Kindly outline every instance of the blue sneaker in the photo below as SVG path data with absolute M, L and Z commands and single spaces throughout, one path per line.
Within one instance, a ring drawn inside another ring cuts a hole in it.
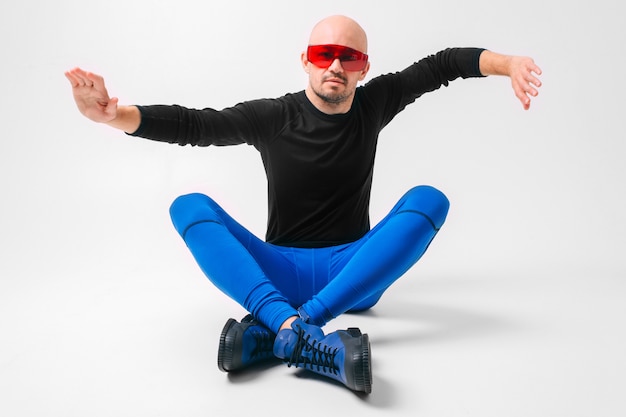
M 237 371 L 260 362 L 267 361 L 274 359 L 273 348 L 275 334 L 257 321 L 250 315 L 248 315 L 239 322 L 232 318 L 228 320 L 223 329 L 220 338 L 218 353 L 218 367 L 221 371 L 226 372 Z
M 288 366 L 300 367 L 331 378 L 342 383 L 352 390 L 370 393 L 372 384 L 370 345 L 368 335 L 362 334 L 358 328 L 350 328 L 346 330 L 338 330 L 327 335 L 317 326 L 304 323 L 299 317 L 292 323 L 292 329 L 280 330 L 275 339 L 273 351 L 275 356 L 287 362 Z

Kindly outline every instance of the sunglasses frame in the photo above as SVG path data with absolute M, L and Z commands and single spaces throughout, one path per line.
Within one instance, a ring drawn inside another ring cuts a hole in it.
M 319 45 L 309 45 L 307 49 L 307 60 L 319 68 L 329 68 L 335 60 L 339 59 L 344 70 L 349 71 L 361 71 L 366 68 L 368 60 L 368 55 L 352 48 L 346 46 L 333 44 L 323 44 Z M 325 54 L 329 55 L 325 57 L 320 55 Z

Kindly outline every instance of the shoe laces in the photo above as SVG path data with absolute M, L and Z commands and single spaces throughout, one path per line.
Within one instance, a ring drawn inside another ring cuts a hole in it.
M 298 326 L 298 338 L 291 356 L 287 363 L 290 368 L 293 364 L 297 368 L 301 366 L 306 369 L 307 367 L 312 370 L 325 373 L 330 373 L 339 374 L 338 366 L 334 362 L 339 348 L 332 348 L 325 344 L 314 339 L 311 343 L 311 334 L 306 334 L 302 328 Z M 307 355 L 303 354 L 306 351 Z
M 255 345 L 254 349 L 250 353 L 251 357 L 273 355 L 274 335 L 268 331 L 252 330 L 251 334 L 255 341 Z

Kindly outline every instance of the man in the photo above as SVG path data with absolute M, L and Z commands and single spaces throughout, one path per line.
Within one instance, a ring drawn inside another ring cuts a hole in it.
M 202 194 L 181 195 L 171 206 L 172 221 L 204 273 L 216 286 L 251 313 L 240 322 L 229 318 L 221 334 L 217 366 L 224 371 L 237 371 L 263 360 L 277 357 L 292 365 L 330 377 L 357 391 L 371 392 L 372 381 L 369 337 L 356 327 L 325 334 L 320 327 L 344 312 L 364 310 L 373 306 L 386 289 L 420 259 L 446 218 L 449 202 L 443 194 L 430 186 L 419 186 L 409 190 L 380 223 L 370 230 L 369 201 L 378 132 L 416 98 L 455 79 L 491 75 L 509 75 L 516 95 L 526 110 L 536 95 L 541 71 L 530 58 L 501 55 L 479 48 L 450 48 L 422 60 L 397 73 L 376 77 L 363 86 L 356 86 L 369 72 L 366 33 L 355 21 L 344 16 L 331 16 L 318 23 L 312 30 L 307 51 L 301 54 L 302 64 L 310 79 L 304 91 L 274 99 L 253 100 L 219 111 L 211 109 L 194 110 L 176 106 L 118 106 L 118 99 L 108 96 L 102 77 L 77 68 L 67 72 L 78 108 L 88 118 L 122 130 L 131 135 L 165 142 L 200 146 L 250 144 L 260 152 L 268 179 L 268 227 L 265 241 L 258 239 L 233 219 L 213 200 Z

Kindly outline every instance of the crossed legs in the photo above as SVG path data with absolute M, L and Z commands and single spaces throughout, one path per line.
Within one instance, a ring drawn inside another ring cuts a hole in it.
M 343 245 L 311 249 L 276 246 L 260 240 L 233 219 L 213 200 L 203 194 L 192 194 L 179 197 L 172 205 L 171 212 L 173 223 L 207 277 L 221 290 L 251 313 L 239 323 L 232 319 L 228 320 L 221 334 L 218 355 L 218 368 L 227 372 L 239 370 L 258 362 L 274 357 L 282 359 L 290 366 L 303 367 L 341 382 L 355 391 L 371 392 L 372 380 L 369 337 L 358 329 L 338 330 L 325 336 L 320 327 L 346 311 L 368 309 L 377 302 L 385 290 L 419 260 L 445 220 L 449 204 L 445 196 L 432 187 L 420 186 L 408 191 L 383 220 L 358 241 Z
M 276 334 L 283 324 L 299 315 L 306 317 L 308 322 L 321 326 L 346 311 L 368 309 L 374 305 L 389 286 L 419 260 L 445 220 L 449 205 L 447 198 L 440 191 L 428 186 L 418 186 L 408 191 L 381 222 L 360 239 L 349 244 L 325 248 L 305 249 L 276 246 L 262 241 L 238 223 L 210 198 L 201 194 L 184 195 L 175 200 L 170 211 L 174 225 L 205 274 L 219 289 L 241 305 Z

